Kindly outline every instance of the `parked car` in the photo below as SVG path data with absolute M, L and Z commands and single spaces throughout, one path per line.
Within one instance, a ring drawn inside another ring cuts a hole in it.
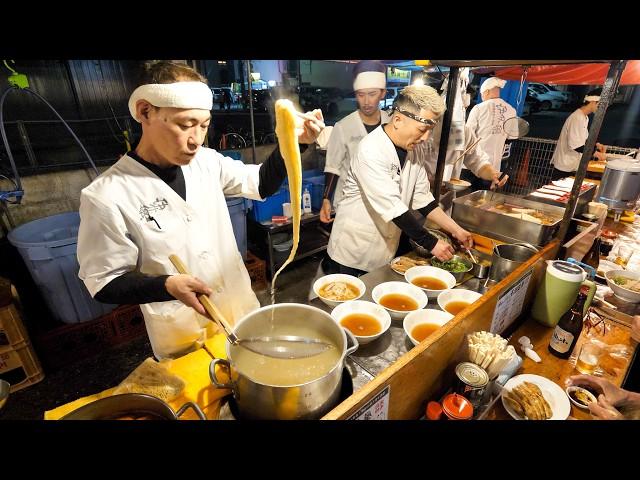
M 549 85 L 538 83 L 530 83 L 528 87 L 528 92 L 537 100 L 541 102 L 541 110 L 560 109 L 570 104 L 572 99 L 571 93 L 566 92 L 562 92 Z
M 213 101 L 214 105 L 218 104 L 219 105 L 223 105 L 225 98 L 225 94 L 230 100 L 231 104 L 234 104 L 238 102 L 238 97 L 233 90 L 229 87 L 211 87 L 213 95 Z

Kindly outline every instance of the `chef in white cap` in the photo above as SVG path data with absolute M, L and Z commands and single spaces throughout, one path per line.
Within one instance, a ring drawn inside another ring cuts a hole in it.
M 153 351 L 158 359 L 175 358 L 198 348 L 215 331 L 195 295 L 206 294 L 231 323 L 260 306 L 252 290 L 249 276 L 236 244 L 225 196 L 264 199 L 276 191 L 286 176 L 286 168 L 278 147 L 262 165 L 246 165 L 202 146 L 211 120 L 212 92 L 201 75 L 184 64 L 162 61 L 147 65 L 144 83 L 134 90 L 129 100 L 129 110 L 134 119 L 141 124 L 142 135 L 138 144 L 81 192 L 77 254 L 80 265 L 79 275 L 92 296 L 101 302 L 123 304 L 140 304 Z M 322 113 L 318 110 L 311 113 L 316 120 L 301 120 L 298 140 L 302 145 L 315 141 L 322 127 Z M 193 275 L 179 274 L 168 258 L 170 254 L 178 254 Z
M 601 93 L 601 88 L 590 91 L 585 97 L 583 105 L 573 112 L 566 120 L 562 128 L 551 162 L 553 165 L 552 180 L 556 180 L 570 176 L 577 171 L 588 135 L 588 116 L 596 111 Z M 599 160 L 606 161 L 605 146 L 596 142 L 596 151 L 593 155 Z
M 320 213 L 321 222 L 327 223 L 331 222 L 331 210 L 337 206 L 341 199 L 343 186 L 351 159 L 354 155 L 360 140 L 380 125 L 389 121 L 389 115 L 384 111 L 380 110 L 379 103 L 386 95 L 386 67 L 382 62 L 371 60 L 364 60 L 355 65 L 353 87 L 358 109 L 335 124 L 328 141 L 325 168 L 325 188 L 323 194 L 323 202 Z
M 480 138 L 479 145 L 483 151 L 488 154 L 494 170 L 500 173 L 505 142 L 508 136 L 503 127 L 504 122 L 508 119 L 517 116 L 516 110 L 500 97 L 500 89 L 505 86 L 506 81 L 497 77 L 490 77 L 482 83 L 480 89 L 482 102 L 474 106 L 469 114 L 466 124 L 474 135 Z M 471 181 L 473 190 L 488 189 L 493 185 L 491 181 L 479 178 L 464 168 L 460 177 Z

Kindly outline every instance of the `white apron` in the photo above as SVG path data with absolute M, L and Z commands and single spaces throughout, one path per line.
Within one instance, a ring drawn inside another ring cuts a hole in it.
M 424 143 L 408 154 L 402 171 L 394 145 L 382 128 L 378 127 L 361 141 L 356 154 L 351 160 L 350 168 L 345 179 L 344 192 L 333 226 L 327 250 L 332 259 L 346 266 L 366 271 L 370 271 L 386 264 L 392 259 L 397 249 L 401 232 L 392 220 L 407 211 L 409 207 L 416 209 L 422 208 L 435 200 L 430 190 L 426 167 L 426 157 Z
M 336 207 L 343 195 L 343 190 L 344 184 L 349 168 L 351 158 L 355 155 L 359 142 L 368 134 L 357 110 L 335 124 L 330 136 L 327 147 L 326 160 L 324 172 L 332 173 L 339 176 L 334 193 L 333 202 L 333 206 Z M 385 111 L 381 111 L 381 124 L 389 122 L 389 116 Z
M 137 268 L 141 273 L 153 275 L 178 274 L 168 257 L 172 252 L 180 256 L 192 274 L 202 280 L 215 291 L 209 296 L 231 323 L 260 306 L 251 286 L 250 278 L 236 244 L 225 196 L 244 196 L 258 200 L 259 165 L 245 165 L 206 148 L 201 148 L 189 165 L 182 167 L 186 186 L 186 202 L 162 180 L 137 161 L 125 155 L 118 162 L 82 191 L 80 210 L 81 222 L 78 238 L 79 275 L 93 296 L 111 280 Z M 140 305 L 154 353 L 158 358 L 174 358 L 200 346 L 216 329 L 212 322 L 199 315 L 177 300 Z

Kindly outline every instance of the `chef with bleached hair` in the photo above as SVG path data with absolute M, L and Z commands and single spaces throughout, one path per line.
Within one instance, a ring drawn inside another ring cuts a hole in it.
M 327 249 L 328 255 L 323 262 L 322 267 L 325 273 L 344 273 L 358 275 L 388 264 L 396 252 L 402 231 L 440 260 L 451 260 L 454 250 L 450 244 L 433 236 L 423 228 L 424 218 L 420 222 L 415 215 L 419 214 L 437 224 L 469 249 L 473 244 L 472 236 L 443 212 L 431 193 L 427 172 L 425 143 L 445 109 L 444 102 L 435 89 L 425 85 L 413 85 L 404 88 L 394 101 L 390 122 L 376 128 L 359 143 L 356 155 L 352 158 Z

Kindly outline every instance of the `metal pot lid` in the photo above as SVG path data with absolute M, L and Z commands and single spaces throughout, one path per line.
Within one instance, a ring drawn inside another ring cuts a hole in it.
M 608 169 L 626 172 L 640 172 L 640 162 L 636 162 L 631 160 L 615 159 L 607 162 L 606 167 Z

